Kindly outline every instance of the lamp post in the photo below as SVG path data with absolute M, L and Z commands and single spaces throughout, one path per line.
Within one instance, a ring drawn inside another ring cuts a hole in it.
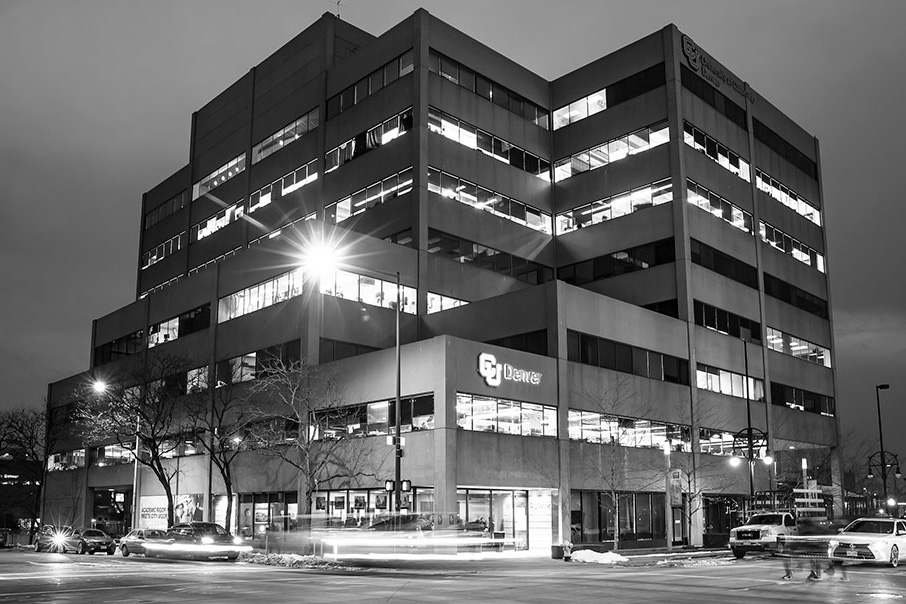
M 880 468 L 883 491 L 883 500 L 885 509 L 889 511 L 887 484 L 887 480 L 888 468 L 886 460 L 887 455 L 884 449 L 883 436 L 883 430 L 881 417 L 880 396 L 880 390 L 885 390 L 889 389 L 889 384 L 879 384 L 875 386 L 878 418 L 880 449 Z M 899 466 L 896 471 L 899 473 Z
M 748 461 L 749 469 L 749 489 L 750 504 L 754 506 L 755 495 L 754 480 L 754 473 L 755 463 L 759 458 L 769 467 L 773 462 L 772 456 L 766 453 L 762 458 L 759 452 L 762 447 L 767 448 L 768 442 L 768 436 L 766 432 L 760 429 L 752 427 L 750 398 L 749 394 L 750 382 L 748 363 L 747 342 L 743 339 L 745 374 L 743 387 L 746 405 L 747 428 L 733 435 L 733 456 L 729 462 L 735 466 L 739 464 L 738 450 L 744 448 L 743 458 Z

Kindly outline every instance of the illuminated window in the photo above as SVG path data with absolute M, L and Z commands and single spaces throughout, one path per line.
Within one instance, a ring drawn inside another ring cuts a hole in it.
M 278 199 L 316 180 L 318 176 L 316 169 L 316 160 L 312 160 L 282 177 L 254 192 L 249 197 L 249 210 L 250 214 Z
M 160 244 L 151 250 L 144 253 L 143 256 L 142 270 L 151 266 L 164 258 L 177 252 L 184 246 L 186 232 L 184 231 Z
M 762 241 L 770 245 L 783 253 L 791 256 L 797 260 L 823 273 L 825 272 L 825 263 L 824 256 L 815 250 L 780 230 L 760 220 L 759 225 L 759 234 Z
M 387 177 L 362 189 L 343 199 L 327 206 L 325 210 L 326 221 L 333 224 L 338 224 L 351 217 L 358 215 L 375 206 L 411 191 L 413 181 L 411 167 L 396 174 Z
M 194 225 L 191 230 L 191 237 L 192 241 L 198 241 L 224 228 L 233 222 L 238 220 L 244 215 L 243 202 L 241 199 L 228 207 L 221 210 L 213 216 Z
M 556 436 L 556 407 L 485 396 L 457 393 L 457 426 L 461 429 L 473 431 L 493 432 L 523 436 Z
M 554 177 L 556 182 L 560 182 L 577 174 L 599 168 L 632 155 L 639 154 L 661 145 L 669 142 L 669 131 L 666 121 L 652 126 L 644 128 L 556 161 L 554 165 Z
M 749 234 L 754 234 L 752 215 L 713 192 L 688 178 L 687 183 L 687 198 L 689 203 L 705 211 L 735 227 Z
M 319 109 L 315 108 L 257 144 L 252 149 L 252 164 L 259 162 L 273 153 L 294 142 L 315 128 L 319 125 Z
M 586 227 L 652 207 L 673 201 L 671 180 L 667 178 L 642 187 L 593 202 L 556 215 L 555 221 L 557 235 L 562 235 L 580 228 Z
M 720 165 L 746 182 L 750 182 L 750 174 L 749 163 L 740 156 L 687 122 L 684 122 L 684 142 L 689 146 L 701 152 Z
M 245 170 L 246 158 L 246 153 L 242 154 L 228 162 L 216 170 L 209 174 L 193 185 L 193 201 L 197 199 L 211 190 L 237 175 Z
M 767 331 L 768 347 L 772 350 L 827 367 L 831 367 L 831 356 L 830 349 L 786 333 L 768 326 Z
M 629 447 L 665 449 L 669 447 L 670 451 L 691 452 L 692 447 L 691 430 L 689 426 L 670 424 L 644 419 L 636 419 L 589 411 L 569 409 L 568 416 L 569 436 L 570 440 L 580 440 L 593 443 L 606 444 L 615 444 Z
M 445 172 L 429 166 L 428 173 L 428 190 L 443 196 L 501 217 L 516 223 L 547 234 L 551 234 L 551 215 L 538 209 Z
M 368 129 L 329 151 L 325 155 L 325 173 L 328 173 L 370 151 L 386 144 L 408 132 L 413 126 L 413 120 L 412 107 Z

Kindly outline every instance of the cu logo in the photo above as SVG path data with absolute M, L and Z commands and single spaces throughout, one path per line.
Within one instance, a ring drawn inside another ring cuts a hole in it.
M 478 358 L 478 372 L 485 380 L 489 387 L 497 387 L 501 385 L 503 365 L 498 364 L 495 356 L 488 353 L 481 353 Z
M 690 66 L 695 70 L 700 70 L 700 57 L 698 49 L 694 42 L 688 36 L 684 35 L 682 37 L 682 50 L 688 61 Z

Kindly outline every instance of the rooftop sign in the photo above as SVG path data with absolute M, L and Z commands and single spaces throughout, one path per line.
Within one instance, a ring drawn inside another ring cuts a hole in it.
M 728 86 L 741 95 L 748 98 L 749 102 L 755 102 L 754 94 L 747 88 L 746 84 L 702 52 L 692 39 L 683 33 L 681 40 L 682 50 L 690 67 L 695 71 L 699 72 L 701 76 L 719 90 L 722 86 Z
M 498 363 L 496 358 L 493 354 L 487 353 L 480 353 L 478 357 L 478 373 L 490 387 L 496 387 L 500 386 L 503 380 L 518 382 L 534 385 L 540 385 L 542 377 L 540 372 L 526 370 L 517 368 L 507 363 Z

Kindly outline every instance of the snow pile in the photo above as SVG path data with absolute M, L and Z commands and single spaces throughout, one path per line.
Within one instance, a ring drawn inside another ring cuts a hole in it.
M 248 554 L 242 553 L 239 559 L 242 561 L 253 564 L 258 564 L 291 568 L 337 568 L 341 565 L 315 556 L 305 556 L 291 553 L 285 554 L 279 554 L 273 553 L 269 554 L 255 553 Z
M 611 552 L 607 552 L 601 553 L 586 549 L 572 552 L 571 561 L 604 564 L 614 564 L 620 562 L 625 562 L 629 560 L 627 557 Z

